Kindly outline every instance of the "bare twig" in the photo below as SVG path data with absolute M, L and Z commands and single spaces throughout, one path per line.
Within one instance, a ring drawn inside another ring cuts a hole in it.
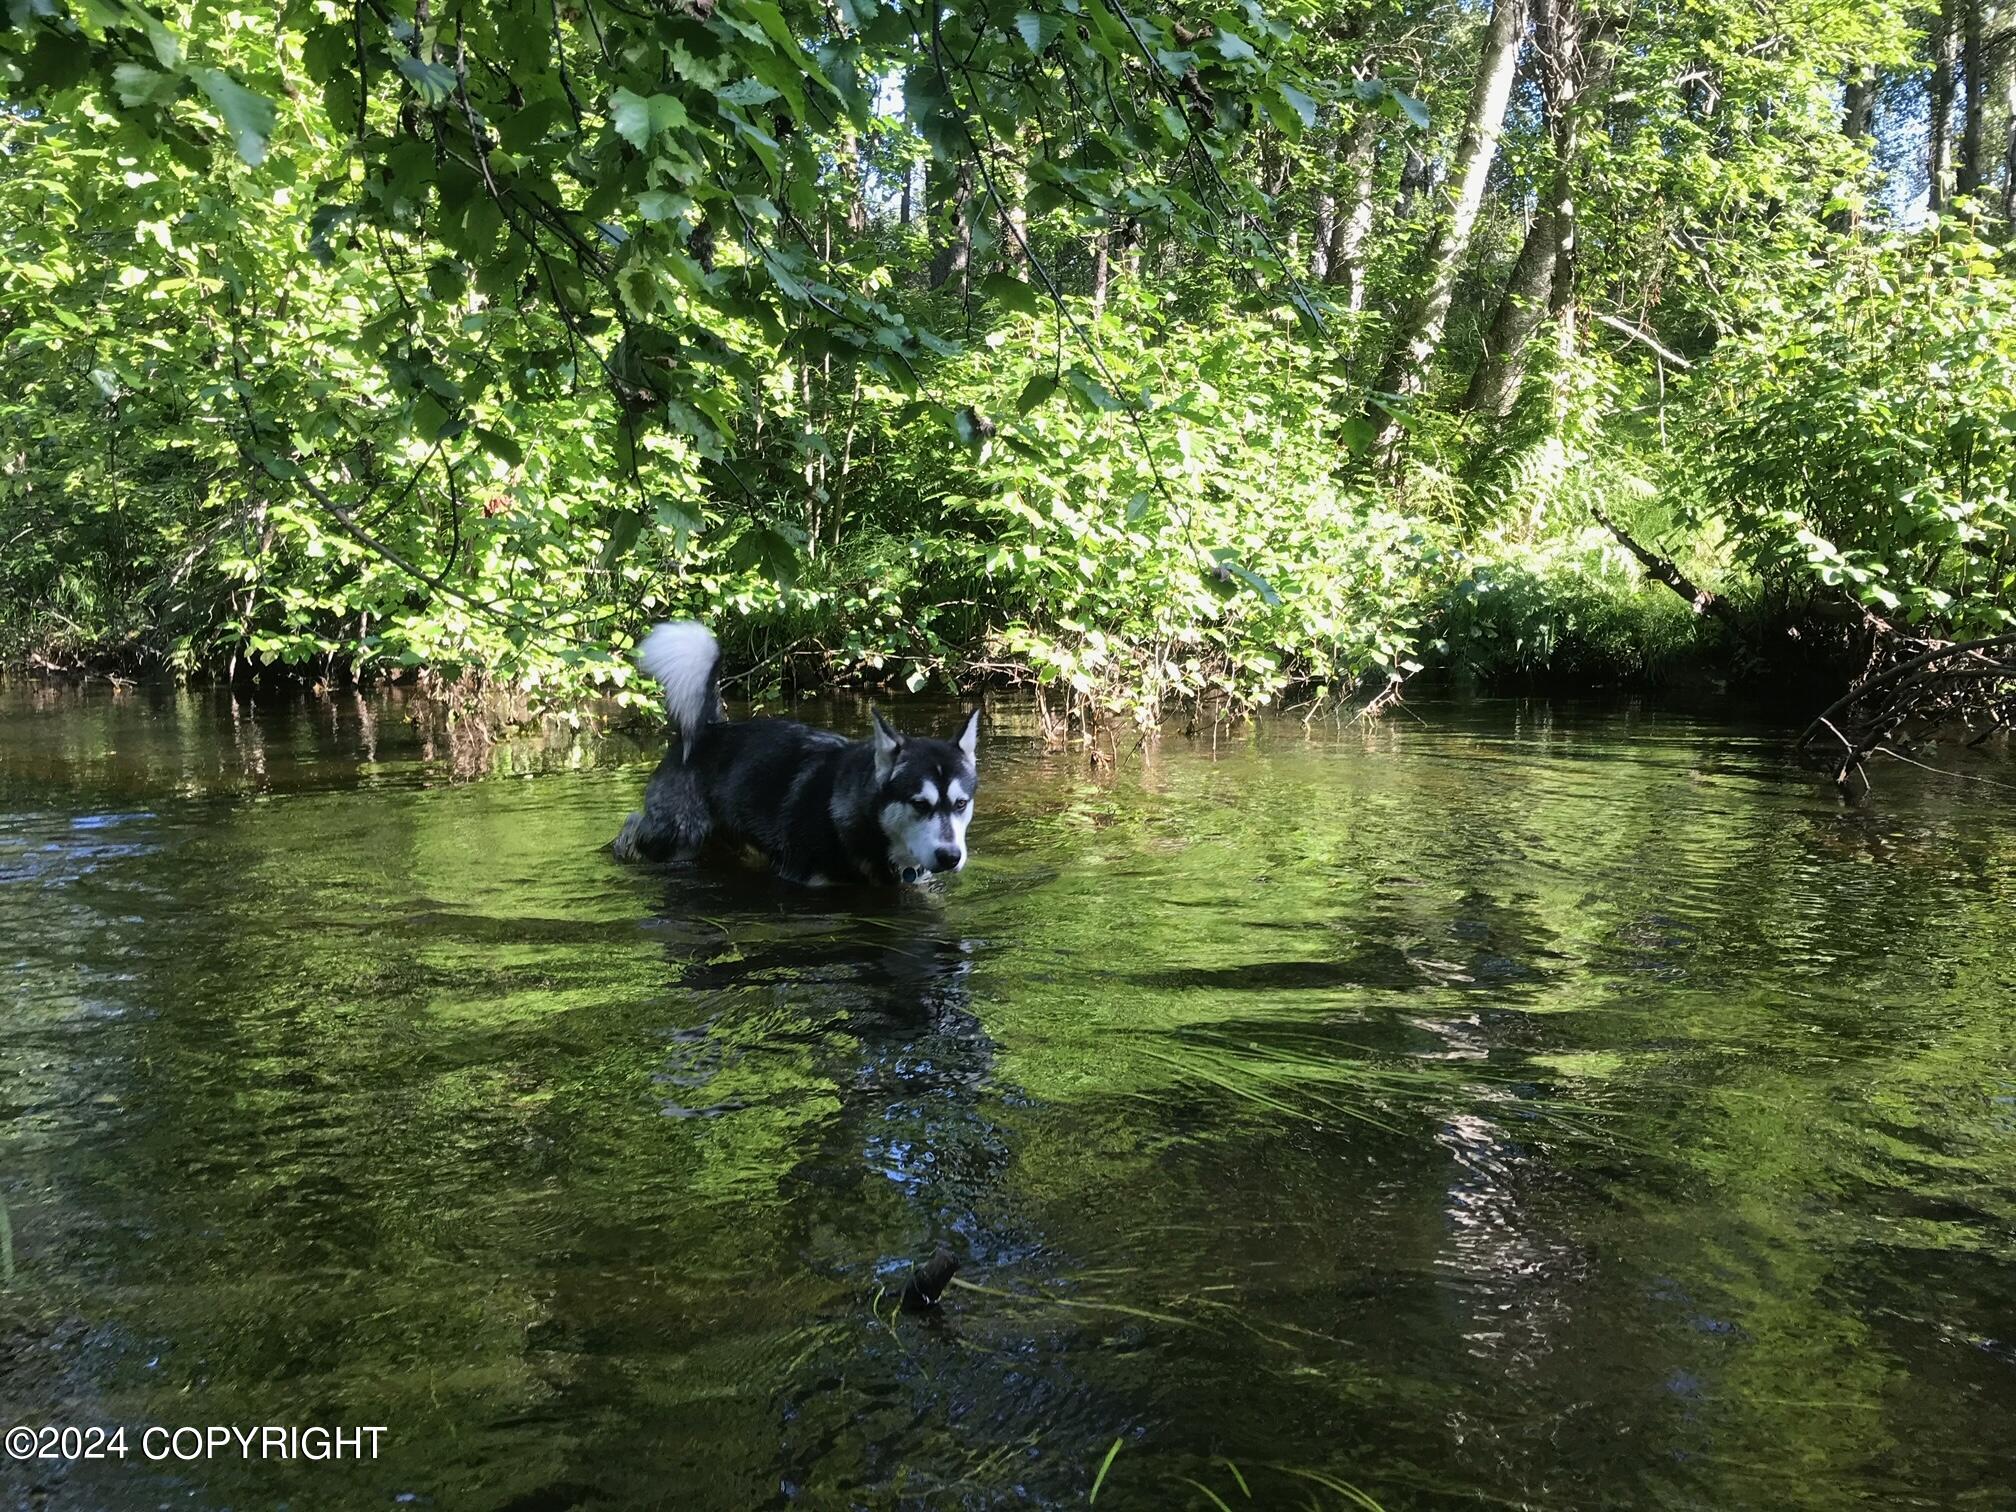
M 1693 365 L 1691 361 L 1673 352 L 1648 333 L 1628 322 L 1600 310 L 1590 310 L 1591 317 L 1606 326 L 1649 348 L 1666 364 L 1682 371 L 1690 371 Z

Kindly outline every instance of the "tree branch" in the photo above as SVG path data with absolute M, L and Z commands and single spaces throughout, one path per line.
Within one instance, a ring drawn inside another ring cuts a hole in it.
M 1642 564 L 1649 576 L 1668 587 L 1690 603 L 1696 614 L 1710 614 L 1726 624 L 1734 625 L 1734 620 L 1725 600 L 1711 590 L 1700 588 L 1670 559 L 1657 554 L 1639 543 L 1597 506 L 1591 506 L 1591 514 L 1606 529 Z
M 1682 371 L 1691 371 L 1693 362 L 1669 350 L 1648 333 L 1615 316 L 1599 310 L 1590 310 L 1592 317 L 1603 324 L 1650 349 L 1666 364 Z

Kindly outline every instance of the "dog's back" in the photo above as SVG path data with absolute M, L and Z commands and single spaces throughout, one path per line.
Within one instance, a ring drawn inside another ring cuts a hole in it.
M 966 817 L 975 782 L 972 759 L 977 710 L 956 742 L 901 736 L 877 716 L 875 737 L 859 742 L 791 720 L 765 718 L 728 722 L 721 704 L 718 642 L 704 626 L 685 622 L 658 626 L 638 647 L 638 664 L 665 688 L 673 741 L 646 789 L 644 812 L 629 817 L 612 848 L 620 859 L 691 859 L 712 841 L 754 848 L 788 880 L 817 885 L 848 880 L 895 882 L 963 866 Z
M 734 844 L 752 846 L 770 859 L 778 873 L 792 880 L 818 884 L 862 876 L 861 858 L 880 861 L 869 809 L 875 785 L 871 747 L 790 719 L 760 718 L 712 725 L 691 752 L 687 767 L 707 802 L 715 835 Z

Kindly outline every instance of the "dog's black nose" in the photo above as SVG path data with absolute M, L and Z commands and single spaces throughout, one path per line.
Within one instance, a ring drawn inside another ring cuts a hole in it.
M 934 858 L 934 870 L 941 872 L 957 871 L 964 859 L 962 851 L 954 849 L 941 849 L 936 850 Z

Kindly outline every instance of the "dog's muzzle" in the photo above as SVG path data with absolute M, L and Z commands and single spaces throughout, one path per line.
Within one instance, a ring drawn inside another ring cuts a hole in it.
M 963 854 L 947 853 L 952 855 L 952 859 L 934 867 L 904 866 L 899 873 L 902 883 L 908 885 L 921 883 L 937 875 L 954 873 L 962 868 L 965 858 Z

